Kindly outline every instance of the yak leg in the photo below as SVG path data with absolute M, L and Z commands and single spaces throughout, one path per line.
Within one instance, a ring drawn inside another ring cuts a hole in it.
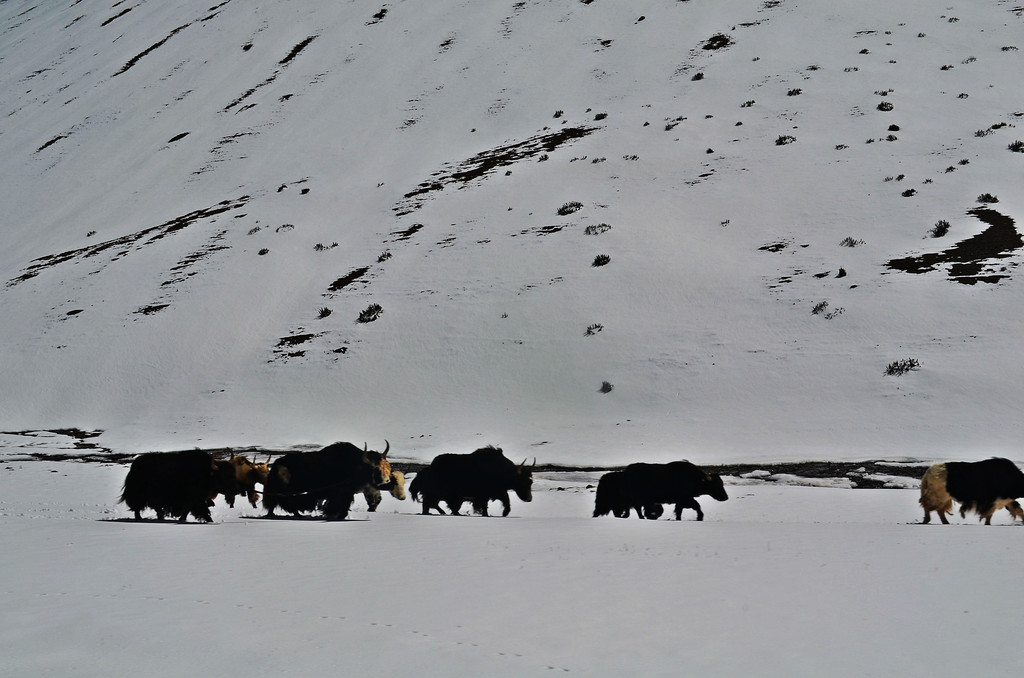
M 351 504 L 355 495 L 350 496 L 333 496 L 325 500 L 322 509 L 327 520 L 344 520 L 347 518 Z
M 253 509 L 257 508 L 257 503 L 260 498 L 259 493 L 254 490 L 247 490 L 247 497 Z
M 510 513 L 510 500 L 507 490 L 499 498 L 503 505 L 503 509 L 502 516 L 507 517 Z
M 944 524 L 950 524 L 946 516 L 947 513 L 952 514 L 952 500 L 949 500 L 945 506 L 934 509 L 937 513 L 943 525 Z M 932 509 L 925 508 L 925 518 L 923 522 L 926 524 L 930 522 L 930 514 Z
M 664 511 L 662 505 L 658 503 L 650 504 L 645 507 L 645 518 L 651 520 L 656 520 L 660 518 Z
M 702 522 L 704 515 L 700 506 L 696 499 L 691 497 L 692 498 L 684 499 L 676 503 L 675 510 L 676 521 L 681 520 L 682 508 L 690 508 L 696 510 L 697 514 L 697 520 Z
M 363 491 L 363 494 L 368 506 L 368 511 L 375 512 L 382 500 L 381 492 L 377 489 L 371 486 L 366 486 Z
M 179 521 L 183 523 L 187 521 L 188 514 L 190 513 L 200 522 L 212 522 L 212 516 L 209 508 L 204 501 L 195 501 L 191 508 L 183 508 Z
M 488 501 L 487 497 L 482 499 L 473 500 L 472 503 L 474 512 L 484 517 L 489 517 L 488 508 Z
M 460 513 L 461 507 L 464 502 L 462 498 L 449 497 L 444 499 L 450 511 L 451 515 L 461 515 Z M 438 509 L 440 512 L 440 508 L 438 505 Z
M 991 525 L 991 519 L 996 510 L 1001 506 L 995 501 L 985 502 L 984 508 L 981 503 L 976 504 L 974 508 L 979 513 L 979 520 L 984 520 L 986 525 Z
M 135 519 L 136 521 L 140 521 L 142 520 L 141 515 L 141 511 L 139 510 L 135 510 L 134 513 Z
M 429 515 L 430 509 L 436 509 L 440 515 L 444 515 L 444 512 L 439 505 L 440 499 L 432 494 L 427 493 L 423 493 L 422 498 L 422 504 L 421 515 Z

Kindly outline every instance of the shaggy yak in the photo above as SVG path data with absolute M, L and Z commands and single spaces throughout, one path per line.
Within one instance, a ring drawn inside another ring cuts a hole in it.
M 995 512 L 1004 507 L 1016 518 L 1024 519 L 1024 511 L 1015 498 L 1024 495 L 1024 474 L 1009 460 L 1002 458 L 993 458 L 977 462 L 951 462 L 935 464 L 926 471 L 921 482 L 921 495 L 919 501 L 925 512 L 923 523 L 930 523 L 931 511 L 937 511 L 942 524 L 948 524 L 946 514 L 952 514 L 954 501 L 959 502 L 961 517 L 965 519 L 967 511 L 975 511 L 989 526 Z
M 216 485 L 217 468 L 211 455 L 198 449 L 180 452 L 148 453 L 140 455 L 132 462 L 124 483 L 122 494 L 119 501 L 124 503 L 133 511 L 136 520 L 141 520 L 141 512 L 148 508 L 156 511 L 157 519 L 162 521 L 167 514 L 174 516 L 181 522 L 185 522 L 190 512 L 199 522 L 211 522 L 209 498 Z
M 347 517 L 355 494 L 368 485 L 379 488 L 391 482 L 392 470 L 386 456 L 390 448 L 388 443 L 384 452 L 362 450 L 350 443 L 336 443 L 318 451 L 286 454 L 272 463 L 264 490 L 263 503 L 270 517 L 278 506 L 293 515 L 320 508 L 325 518 L 343 520 Z
M 622 471 L 615 471 L 604 474 L 599 480 L 596 492 L 594 518 L 610 513 L 620 518 L 629 518 L 632 506 L 626 490 L 630 478 Z M 651 503 L 637 508 L 638 517 L 656 520 L 665 512 L 661 503 Z
M 419 501 L 422 494 L 422 514 L 427 515 L 432 508 L 444 514 L 438 502 L 444 500 L 453 515 L 458 515 L 464 501 L 470 501 L 476 513 L 488 516 L 488 502 L 492 500 L 502 501 L 504 517 L 510 513 L 509 490 L 513 490 L 523 502 L 532 502 L 532 467 L 526 467 L 526 459 L 519 465 L 506 458 L 500 448 L 488 446 L 467 454 L 443 454 L 436 456 L 429 466 L 418 472 L 410 485 L 410 493 L 414 501 Z
M 708 473 L 688 461 L 675 461 L 665 464 L 633 463 L 620 472 L 612 472 L 602 477 L 595 498 L 595 510 L 593 516 L 597 517 L 611 513 L 620 517 L 628 517 L 630 508 L 635 509 L 639 517 L 653 519 L 661 516 L 661 504 L 670 503 L 675 504 L 675 520 L 681 520 L 682 508 L 696 509 L 698 522 L 705 516 L 695 497 L 708 495 L 719 501 L 727 500 L 728 496 L 720 476 Z M 610 483 L 604 479 L 612 475 Z

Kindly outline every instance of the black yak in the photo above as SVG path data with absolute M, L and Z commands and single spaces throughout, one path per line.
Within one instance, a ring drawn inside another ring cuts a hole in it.
M 215 486 L 216 467 L 210 454 L 199 450 L 142 454 L 133 461 L 125 480 L 120 501 L 126 504 L 134 513 L 136 520 L 141 520 L 141 512 L 148 508 L 155 511 L 158 520 L 163 520 L 168 513 L 183 523 L 190 512 L 200 523 L 212 521 L 208 503 L 211 492 Z
M 532 467 L 526 467 L 525 460 L 518 466 L 506 457 L 500 448 L 488 446 L 467 454 L 442 454 L 434 458 L 430 465 L 419 472 L 410 485 L 410 492 L 414 501 L 423 500 L 422 514 L 427 515 L 432 508 L 443 514 L 439 504 L 441 500 L 445 501 L 453 515 L 458 515 L 462 505 L 466 500 L 472 503 L 474 511 L 483 516 L 488 516 L 488 502 L 492 500 L 502 501 L 504 517 L 510 513 L 509 490 L 513 490 L 522 501 L 532 502 Z
M 961 504 L 960 514 L 964 518 L 968 511 L 975 511 L 989 526 L 995 512 L 1004 507 L 1016 518 L 1024 519 L 1024 511 L 1015 499 L 1024 495 L 1024 473 L 1012 462 L 1003 458 L 993 458 L 977 462 L 949 462 L 932 465 L 925 473 L 921 482 L 921 495 L 919 501 L 925 512 L 923 523 L 930 523 L 930 511 L 937 511 L 942 524 L 949 524 L 945 514 L 952 514 L 954 500 Z
M 594 518 L 611 513 L 619 517 L 628 517 L 630 508 L 635 509 L 639 517 L 654 519 L 662 514 L 660 504 L 675 503 L 675 518 L 680 521 L 683 507 L 696 510 L 698 522 L 705 516 L 695 497 L 708 495 L 719 501 L 727 500 L 728 496 L 720 476 L 708 473 L 688 461 L 675 461 L 665 464 L 633 463 L 622 471 L 605 474 L 599 483 L 595 501 Z M 604 479 L 612 475 L 611 485 Z M 603 481 L 606 485 L 603 493 L 601 486 Z
M 273 462 L 265 484 L 263 502 L 269 517 L 278 506 L 291 514 L 298 514 L 320 508 L 325 518 L 344 520 L 347 516 L 355 494 L 366 486 L 381 487 L 391 482 L 392 469 L 386 457 L 390 447 L 389 443 L 383 453 L 359 448 L 351 443 L 339 442 L 317 451 L 286 454 Z
M 596 489 L 594 517 L 605 515 L 610 513 L 620 518 L 628 518 L 632 509 L 632 505 L 627 491 L 629 476 L 621 471 L 614 471 L 605 474 L 600 478 Z M 650 503 L 637 508 L 638 517 L 655 520 L 662 516 L 664 511 L 662 504 L 658 503 Z

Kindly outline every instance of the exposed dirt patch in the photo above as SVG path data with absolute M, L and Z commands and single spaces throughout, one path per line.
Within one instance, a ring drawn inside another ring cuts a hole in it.
M 363 277 L 368 273 L 370 267 L 362 267 L 352 271 L 344 276 L 340 277 L 331 284 L 328 289 L 329 294 L 339 292 Z
M 274 82 L 280 75 L 282 71 L 281 69 L 286 67 L 314 40 L 319 36 L 311 35 L 293 47 L 291 51 L 278 62 L 279 69 L 275 69 L 267 78 L 255 86 L 249 89 L 226 106 L 222 112 L 226 112 L 238 106 L 255 93 L 262 88 L 267 86 Z
M 8 281 L 7 286 L 11 287 L 37 276 L 42 272 L 59 264 L 83 258 L 89 258 L 110 251 L 112 261 L 127 255 L 134 248 L 139 249 L 198 222 L 241 207 L 248 202 L 250 196 L 244 196 L 235 199 L 223 201 L 214 206 L 191 212 L 156 226 L 151 227 L 123 236 L 86 247 L 45 256 L 34 259 L 20 276 Z
M 948 275 L 951 280 L 964 284 L 995 283 L 1009 277 L 1009 269 L 1016 266 L 1018 262 L 1002 262 L 1024 246 L 1024 240 L 1016 229 L 1013 219 L 988 207 L 978 207 L 967 212 L 990 226 L 986 230 L 972 237 L 959 242 L 943 252 L 923 254 L 918 256 L 894 259 L 885 264 L 888 268 L 916 274 L 928 272 L 948 264 Z
M 767 244 L 758 248 L 759 251 L 765 251 L 774 253 L 779 252 L 786 248 L 791 242 L 783 240 L 776 242 Z
M 567 224 L 558 224 L 554 225 L 541 226 L 525 229 L 516 234 L 512 234 L 511 238 L 519 235 L 532 235 L 541 236 L 548 235 L 560 232 L 568 226 Z
M 311 340 L 317 336 L 319 336 L 313 333 L 303 333 L 284 337 L 279 340 L 276 346 L 279 348 L 287 348 L 302 344 Z
M 398 216 L 408 214 L 422 207 L 426 194 L 442 190 L 447 186 L 454 184 L 464 185 L 486 176 L 501 167 L 505 167 L 519 161 L 552 152 L 562 145 L 573 142 L 596 131 L 599 127 L 576 126 L 541 134 L 522 141 L 509 144 L 485 151 L 463 161 L 451 164 L 434 173 L 430 179 L 419 184 L 416 189 L 404 195 L 404 199 L 397 204 L 393 209 Z
M 396 237 L 390 242 L 396 242 L 407 241 L 424 227 L 424 224 L 419 223 L 413 225 L 407 229 L 392 232 L 391 235 Z
M 155 43 L 145 50 L 133 57 L 119 70 L 112 75 L 115 76 L 122 74 L 134 66 L 143 58 L 160 47 L 177 34 L 189 27 L 191 22 L 173 29 L 167 36 Z

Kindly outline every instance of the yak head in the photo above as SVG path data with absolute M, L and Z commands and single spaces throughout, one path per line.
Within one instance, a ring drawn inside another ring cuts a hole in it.
M 264 484 L 269 474 L 269 467 L 268 463 L 256 463 L 241 455 L 231 456 L 230 463 L 234 468 L 237 482 L 244 487 L 250 488 L 257 483 Z
M 528 467 L 526 465 L 526 458 L 515 470 L 512 480 L 512 488 L 518 497 L 525 502 L 532 502 L 532 473 L 533 469 L 536 465 L 536 458 L 533 465 Z
M 406 500 L 405 483 L 405 477 L 403 473 L 399 471 L 393 471 L 391 474 L 391 481 L 387 487 L 391 495 L 398 500 Z
M 390 447 L 390 443 L 386 440 L 386 448 L 383 452 L 371 451 L 367 449 L 367 446 L 364 442 L 364 452 L 363 459 L 365 463 L 371 466 L 371 484 L 376 487 L 382 487 L 387 485 L 392 482 L 392 469 L 387 457 Z
M 700 482 L 701 490 L 702 494 L 706 494 L 719 501 L 724 501 L 728 499 L 728 495 L 726 491 L 721 477 L 717 474 L 706 473 Z

